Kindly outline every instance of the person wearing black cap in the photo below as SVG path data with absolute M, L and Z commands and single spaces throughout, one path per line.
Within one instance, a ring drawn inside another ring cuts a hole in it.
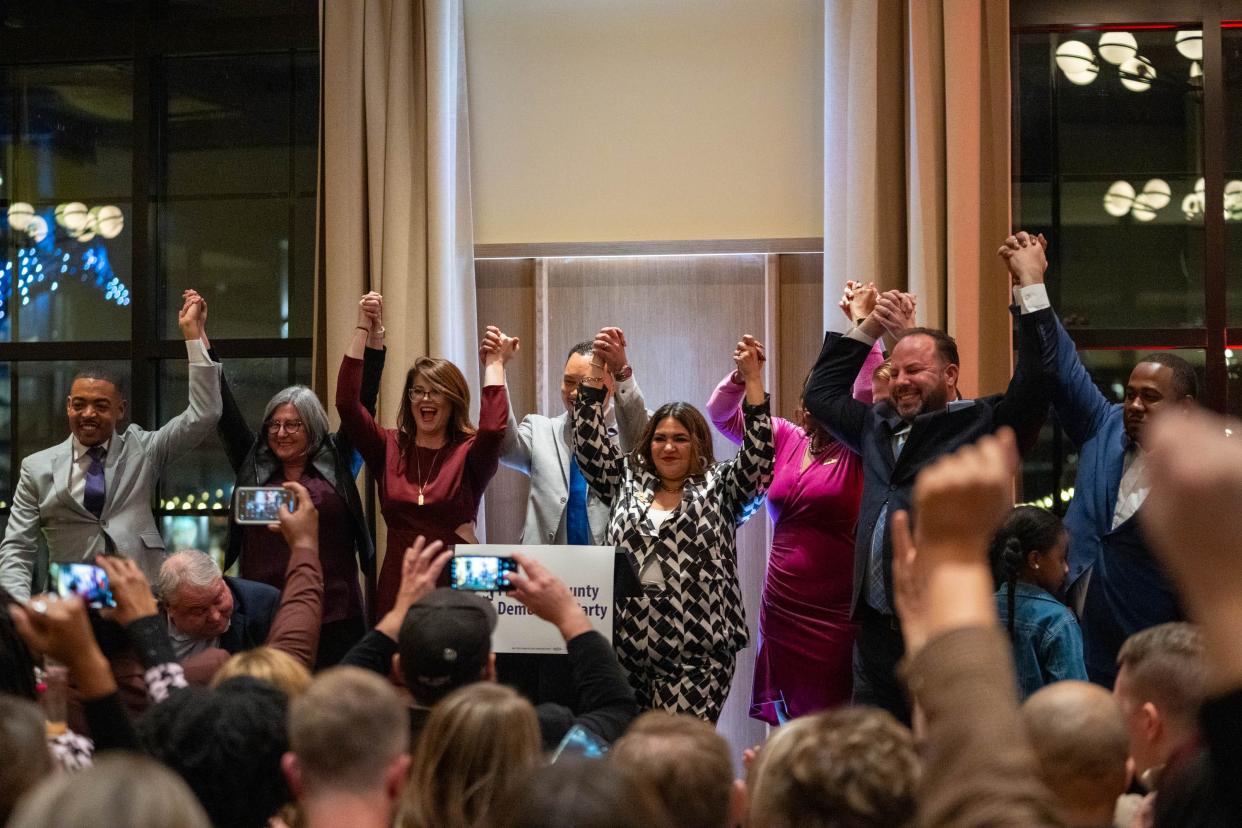
M 475 594 L 434 587 L 437 576 L 451 555 L 438 543 L 424 544 L 421 539 L 405 553 L 402 582 L 394 608 L 341 662 L 386 674 L 395 666 L 415 701 L 411 711 L 411 748 L 416 742 L 432 706 L 451 691 L 476 681 L 496 681 L 495 656 L 491 649 L 491 636 L 498 620 L 490 603 Z M 535 706 L 545 749 L 555 747 L 573 726 L 579 725 L 609 744 L 621 735 L 638 712 L 634 694 L 608 640 L 593 629 L 581 607 L 563 583 L 539 563 L 521 554 L 513 555 L 522 570 L 510 576 L 513 596 L 535 615 L 556 625 L 566 643 L 572 676 L 574 707 L 548 703 Z

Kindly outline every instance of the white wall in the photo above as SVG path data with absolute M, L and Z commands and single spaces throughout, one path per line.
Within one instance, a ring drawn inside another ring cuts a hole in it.
M 822 236 L 823 9 L 820 0 L 465 0 L 475 243 L 801 237 Z

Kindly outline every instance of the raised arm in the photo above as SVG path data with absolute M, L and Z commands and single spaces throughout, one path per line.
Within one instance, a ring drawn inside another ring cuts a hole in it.
M 359 323 L 355 329 L 338 373 L 335 404 L 341 419 L 341 432 L 372 468 L 381 474 L 384 466 L 386 438 L 384 431 L 364 404 L 362 398 L 362 385 L 364 369 L 364 355 L 368 339 L 371 335 L 371 317 L 379 314 L 379 294 L 369 293 L 359 301 Z
M 866 336 L 860 338 L 828 332 L 821 351 L 804 389 L 803 404 L 816 420 L 835 437 L 856 453 L 860 452 L 866 422 L 870 406 L 855 399 L 853 395 L 854 379 L 864 364 L 877 338 Z
M 1030 340 L 1040 348 L 1039 356 L 1028 355 L 1027 364 L 1034 370 L 1040 370 L 1036 361 L 1045 359 L 1043 338 L 1053 337 L 1054 366 L 1051 397 L 1059 421 L 1074 444 L 1080 446 L 1099 431 L 1112 406 L 1095 384 L 1079 358 L 1076 346 L 1053 311 L 1047 310 L 1051 318 L 1032 332 L 1020 324 L 1019 358 L 1022 369 L 1023 342 Z M 1044 274 L 1047 268 L 1046 249 L 1047 242 L 1042 235 L 1034 237 L 1023 230 L 1007 238 L 999 253 L 1008 267 L 1017 302 L 1025 314 L 1050 307 L 1044 283 Z
M 602 360 L 606 371 L 611 375 L 614 383 L 613 402 L 619 441 L 622 452 L 628 453 L 639 443 L 647 427 L 650 414 L 647 410 L 642 392 L 634 378 L 626 350 L 627 341 L 623 329 L 607 325 L 598 332 L 593 342 L 593 359 Z
M 735 444 L 741 444 L 745 430 L 745 419 L 742 409 L 742 403 L 745 393 L 745 383 L 735 370 L 727 375 L 720 381 L 708 400 L 707 413 L 709 418 L 720 433 Z
M 363 372 L 359 398 L 364 408 L 374 419 L 386 355 L 384 342 L 386 330 L 382 320 L 382 296 L 376 295 L 378 306 L 373 302 L 359 308 L 358 325 L 368 327 L 366 345 L 363 351 Z M 348 459 L 351 475 L 356 476 L 363 463 L 362 455 L 356 450 L 347 435 L 342 431 L 335 436 L 338 450 Z
M 202 340 L 206 306 L 206 302 L 193 291 L 186 291 L 182 307 L 179 313 L 179 323 L 186 345 L 188 361 L 188 404 L 186 409 L 153 432 L 137 431 L 148 456 L 156 469 L 162 469 L 171 461 L 194 448 L 216 428 L 222 412 L 220 381 L 220 366 L 212 361 Z
M 764 347 L 753 337 L 745 334 L 733 354 L 737 370 L 744 382 L 743 412 L 745 427 L 740 451 L 733 459 L 726 461 L 727 469 L 723 477 L 725 508 L 739 525 L 757 509 L 772 479 L 775 453 L 768 397 L 763 384 L 761 358 Z
M 480 355 L 484 366 L 483 387 L 481 391 L 480 412 L 478 428 L 467 458 L 470 473 L 482 489 L 493 476 L 498 468 L 507 429 L 509 405 L 505 376 L 505 365 L 520 348 L 519 338 L 507 336 L 495 326 L 488 326 L 480 347 Z
M 574 448 L 580 470 L 588 483 L 604 503 L 610 507 L 618 496 L 624 470 L 624 457 L 608 431 L 604 418 L 603 407 L 605 394 L 602 384 L 602 375 L 597 375 L 593 372 L 600 369 L 593 366 L 592 373 L 580 388 L 575 402 L 574 425 Z

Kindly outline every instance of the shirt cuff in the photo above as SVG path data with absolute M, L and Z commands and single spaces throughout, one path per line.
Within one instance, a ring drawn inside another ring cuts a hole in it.
M 615 391 L 618 395 L 623 392 L 630 392 L 635 388 L 636 383 L 632 372 L 626 379 L 615 382 Z
M 1022 314 L 1026 314 L 1045 309 L 1050 307 L 1046 287 L 1043 283 L 1021 287 L 1013 287 L 1013 302 L 1018 305 Z
M 190 364 L 206 365 L 209 366 L 213 364 L 209 354 L 201 339 L 185 341 L 187 354 L 187 358 Z
M 861 342 L 869 346 L 873 346 L 877 340 L 863 332 L 860 327 L 856 325 L 844 334 L 844 336 Z

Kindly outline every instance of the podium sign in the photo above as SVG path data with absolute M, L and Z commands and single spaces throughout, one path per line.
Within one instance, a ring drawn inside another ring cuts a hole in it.
M 457 544 L 454 551 L 456 555 L 511 556 L 515 551 L 539 562 L 564 583 L 583 609 L 593 628 L 611 642 L 613 631 L 614 601 L 614 562 L 616 550 L 611 546 L 527 545 L 516 544 Z M 556 626 L 535 615 L 509 594 L 501 592 L 479 592 L 480 596 L 490 600 L 498 615 L 498 624 L 493 636 L 493 652 L 498 653 L 549 654 L 566 654 L 565 644 Z

